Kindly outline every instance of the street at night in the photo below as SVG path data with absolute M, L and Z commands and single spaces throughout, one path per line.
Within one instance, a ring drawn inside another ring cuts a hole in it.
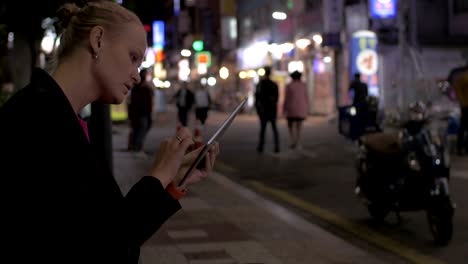
M 58 0 L 36 1 L 6 0 L 0 2 L 0 162 L 2 223 L 0 227 L 0 263 L 244 264 L 309 264 L 313 263 L 398 264 L 467 264 L 468 255 L 468 50 L 468 0 Z

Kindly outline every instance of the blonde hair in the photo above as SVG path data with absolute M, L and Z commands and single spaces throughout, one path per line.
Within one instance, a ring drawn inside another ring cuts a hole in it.
M 63 31 L 60 38 L 60 45 L 56 51 L 53 61 L 53 69 L 57 65 L 60 60 L 69 55 L 86 40 L 88 39 L 91 29 L 96 26 L 100 26 L 112 32 L 122 25 L 131 22 L 136 22 L 141 24 L 140 20 L 134 13 L 127 9 L 112 1 L 104 1 L 102 0 L 89 2 L 81 8 L 74 4 L 68 3 L 59 8 L 57 16 L 58 16 Z

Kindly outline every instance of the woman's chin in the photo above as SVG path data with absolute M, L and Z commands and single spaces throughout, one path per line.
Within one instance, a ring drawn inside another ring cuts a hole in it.
M 126 96 L 115 96 L 117 97 L 102 98 L 98 100 L 100 103 L 107 104 L 111 104 L 118 105 L 125 101 Z

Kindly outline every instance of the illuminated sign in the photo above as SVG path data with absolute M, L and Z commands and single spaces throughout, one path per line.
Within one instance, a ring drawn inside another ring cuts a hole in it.
M 377 49 L 378 41 L 375 33 L 370 31 L 358 31 L 352 35 L 350 43 L 350 81 L 354 78 L 355 73 L 361 73 L 361 80 L 368 85 L 370 95 L 378 96 L 379 94 L 378 77 L 379 65 Z
M 397 13 L 397 0 L 370 0 L 370 13 L 372 18 L 380 19 L 385 18 L 395 18 Z
M 174 10 L 174 14 L 175 16 L 179 16 L 180 12 L 181 5 L 180 0 L 174 0 L 173 2 Z
M 152 31 L 153 43 L 153 47 L 157 49 L 161 49 L 164 47 L 165 43 L 165 25 L 163 21 L 154 21 L 152 25 L 153 33 Z
M 155 57 L 155 61 L 158 62 L 162 62 L 164 60 L 165 56 L 162 49 L 158 49 L 157 51 L 156 49 Z
M 195 51 L 202 51 L 204 49 L 204 45 L 203 41 L 199 40 L 197 40 L 193 42 L 192 46 Z
M 195 60 L 196 66 L 201 65 L 206 65 L 206 67 L 210 67 L 211 65 L 211 53 L 206 51 L 202 52 L 199 52 L 195 53 Z

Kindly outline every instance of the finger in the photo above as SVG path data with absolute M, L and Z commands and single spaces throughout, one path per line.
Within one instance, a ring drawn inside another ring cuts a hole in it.
M 215 144 L 215 151 L 214 152 L 216 156 L 218 156 L 220 152 L 220 145 L 217 141 Z
M 211 163 L 212 161 L 211 166 L 213 168 L 214 168 L 216 159 L 217 159 L 217 155 L 212 155 L 214 154 L 210 155 L 211 157 Z
M 184 151 L 186 151 L 188 147 L 187 148 L 187 144 L 189 146 L 193 144 L 194 143 L 191 137 L 190 136 L 186 136 L 186 133 L 180 133 L 182 134 L 178 134 L 169 140 L 169 143 L 174 150 L 178 151 L 182 149 Z
M 209 152 L 216 156 L 219 154 L 219 143 L 217 142 L 215 142 L 210 148 Z
M 207 174 L 211 174 L 214 165 L 213 156 L 211 153 L 207 153 L 207 157 L 205 162 L 206 162 L 205 166 L 205 170 Z
M 178 136 L 182 139 L 189 138 L 193 138 L 192 132 L 187 128 L 184 127 L 180 129 L 177 133 Z
M 187 161 L 193 162 L 198 155 L 200 154 L 203 149 L 204 148 L 200 147 L 198 148 L 193 150 L 186 153 L 184 157 L 184 159 L 189 160 Z
M 193 140 L 190 138 L 185 138 L 181 140 L 178 145 L 177 148 L 178 153 L 183 157 L 189 148 L 193 143 Z

